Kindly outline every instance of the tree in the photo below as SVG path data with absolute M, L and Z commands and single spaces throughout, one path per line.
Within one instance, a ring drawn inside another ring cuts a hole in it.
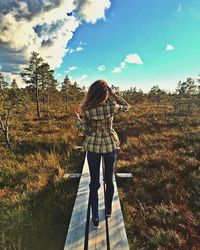
M 70 86 L 70 88 L 69 92 L 72 97 L 72 100 L 75 102 L 79 101 L 83 98 L 84 94 L 84 89 L 80 87 L 76 81 Z
M 19 93 L 19 89 L 11 88 L 3 88 L 2 90 L 1 88 L 0 103 L 0 126 L 2 133 L 3 131 L 4 140 L 7 146 L 11 149 L 12 149 L 11 140 L 10 142 L 9 128 L 11 119 L 16 116 L 19 107 L 23 102 L 23 98 L 21 94 Z M 4 80 L 4 76 L 2 75 L 1 74 L 2 80 Z
M 39 67 L 38 71 L 40 84 L 39 87 L 41 90 L 42 101 L 46 112 L 47 117 L 48 116 L 49 110 L 49 101 L 50 95 L 51 95 L 55 92 L 53 91 L 57 91 L 56 86 L 58 85 L 56 80 L 53 75 L 54 71 L 55 70 L 51 70 L 49 64 L 44 62 Z
M 17 84 L 16 79 L 13 79 L 12 84 L 11 82 L 11 87 L 14 91 L 15 90 L 19 89 Z
M 61 92 L 63 97 L 65 101 L 66 106 L 66 110 L 68 110 L 69 101 L 70 97 L 69 94 L 70 96 L 69 89 L 70 91 L 71 82 L 68 76 L 69 75 L 67 75 L 64 80 L 61 87 Z
M 166 93 L 165 92 L 163 89 L 162 91 L 158 85 L 155 85 L 150 89 L 149 94 L 154 95 L 158 95 Z
M 3 74 L 3 73 L 0 72 L 0 90 L 5 89 L 7 86 L 8 88 L 8 84 L 5 80 L 5 78 Z
M 192 95 L 196 93 L 197 93 L 197 85 L 196 87 L 194 79 L 190 78 L 187 78 L 185 82 L 181 82 L 180 80 L 176 89 L 176 91 L 179 95 L 186 96 Z
M 199 95 L 200 93 L 200 74 L 199 77 L 197 80 L 198 86 L 197 85 L 198 93 Z
M 119 94 L 121 92 L 119 87 L 117 86 L 111 85 L 111 89 L 114 93 Z
M 25 70 L 21 73 L 21 75 L 26 84 L 33 87 L 35 91 L 35 98 L 37 110 L 37 116 L 40 117 L 40 111 L 39 92 L 39 84 L 41 80 L 40 69 L 41 66 L 43 62 L 43 60 L 39 55 L 39 53 L 33 51 L 29 60 L 29 66 L 23 69 Z
M 76 102 L 82 100 L 83 97 L 85 92 L 85 87 L 81 88 L 76 81 L 72 84 L 68 76 L 66 76 L 62 84 L 61 89 L 62 96 L 65 101 L 66 106 L 66 110 L 68 110 L 69 104 L 69 102 Z

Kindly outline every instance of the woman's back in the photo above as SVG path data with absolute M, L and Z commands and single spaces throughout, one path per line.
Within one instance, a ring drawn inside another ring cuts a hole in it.
M 113 151 L 114 149 L 118 149 L 120 144 L 119 139 L 117 134 L 113 128 L 113 119 L 115 114 L 119 111 L 124 111 L 128 110 L 128 105 L 126 101 L 119 97 L 118 98 L 119 104 L 112 100 L 108 100 L 100 105 L 96 107 L 85 110 L 81 122 L 79 121 L 77 125 L 84 130 L 85 140 L 83 146 L 84 150 L 86 150 L 98 153 L 104 153 Z
M 75 112 L 78 118 L 77 123 L 78 128 L 85 136 L 83 148 L 87 153 L 87 158 L 90 172 L 91 180 L 89 185 L 90 189 L 90 203 L 92 210 L 92 222 L 94 228 L 98 228 L 99 223 L 98 204 L 98 190 L 100 186 L 99 175 L 101 157 L 103 156 L 105 168 L 104 169 L 104 180 L 106 185 L 105 196 L 105 212 L 107 217 L 110 217 L 112 212 L 112 202 L 114 190 L 113 179 L 113 175 L 114 167 L 117 155 L 116 149 L 119 148 L 119 139 L 114 129 L 112 128 L 114 115 L 119 111 L 127 111 L 129 107 L 128 103 L 122 98 L 114 94 L 105 80 L 98 80 L 91 85 L 89 89 L 84 103 L 82 107 L 83 114 L 80 117 L 79 113 Z

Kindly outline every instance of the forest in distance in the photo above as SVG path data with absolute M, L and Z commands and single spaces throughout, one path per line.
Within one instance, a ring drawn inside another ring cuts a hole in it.
M 48 63 L 43 60 L 38 53 L 33 52 L 27 65 L 21 73 L 22 78 L 26 84 L 26 88 L 19 88 L 15 79 L 11 83 L 7 83 L 2 73 L 0 73 L 0 249 L 32 250 L 58 250 L 63 248 L 68 227 L 78 186 L 78 180 L 63 180 L 64 173 L 81 172 L 84 158 L 84 153 L 76 149 L 80 136 L 75 126 L 75 119 L 73 114 L 74 106 L 81 104 L 85 95 L 86 89 L 80 87 L 77 82 L 72 83 L 67 75 L 60 86 Z M 200 250 L 200 83 L 200 79 L 196 81 L 189 77 L 184 82 L 178 82 L 174 93 L 160 89 L 159 85 L 154 85 L 147 94 L 133 87 L 123 91 L 117 86 L 110 86 L 114 91 L 125 99 L 131 106 L 130 111 L 118 115 L 114 121 L 114 127 L 119 135 L 121 143 L 116 168 L 118 172 L 129 172 L 133 174 L 133 179 L 116 179 L 129 243 L 131 250 Z

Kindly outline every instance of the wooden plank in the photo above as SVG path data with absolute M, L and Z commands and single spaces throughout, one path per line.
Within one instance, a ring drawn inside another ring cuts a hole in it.
M 105 210 L 104 191 L 103 174 L 102 163 L 102 159 L 101 157 L 100 174 L 100 183 L 101 185 L 98 191 L 99 201 L 99 228 L 97 229 L 93 229 L 91 219 L 92 221 L 92 209 L 90 212 L 89 234 L 88 239 L 88 250 L 100 250 L 107 249 L 106 229 Z
M 87 218 L 88 203 L 89 195 L 89 187 L 90 177 L 88 167 L 87 157 L 86 155 L 83 168 L 82 175 L 81 179 L 80 179 L 78 191 L 73 210 L 68 231 L 67 236 L 64 247 L 64 250 L 71 250 L 84 249 L 85 235 L 85 230 Z
M 133 177 L 132 173 L 116 173 L 116 176 L 122 178 L 129 178 Z
M 108 230 L 109 238 L 110 250 L 129 250 L 129 247 L 123 219 L 123 216 L 121 211 L 121 207 L 119 199 L 116 181 L 114 177 L 114 193 L 112 205 L 112 213 L 111 217 L 107 218 L 108 224 Z
M 73 173 L 71 174 L 65 173 L 63 176 L 64 179 L 73 178 L 79 178 L 83 175 L 80 173 Z
M 63 176 L 64 179 L 73 178 L 79 178 L 83 175 L 80 173 L 74 173 L 68 174 L 70 173 L 65 173 Z M 133 177 L 133 174 L 131 173 L 116 173 L 116 176 L 122 178 L 129 178 Z
M 102 167 L 104 163 L 101 158 L 101 163 L 100 180 L 101 186 L 99 190 L 99 208 L 100 228 L 95 230 L 92 226 L 91 219 L 91 212 L 90 215 L 89 227 L 88 242 L 88 250 L 98 249 L 123 250 L 128 250 L 129 248 L 121 210 L 121 208 L 117 188 L 116 181 L 114 178 L 114 189 L 115 189 L 112 206 L 112 215 L 109 219 L 105 219 L 105 210 L 104 191 L 103 174 Z M 64 250 L 84 249 L 85 239 L 85 232 L 87 221 L 87 217 L 89 194 L 89 187 L 90 177 L 88 165 L 86 155 L 82 173 L 83 174 L 74 174 L 81 176 L 77 196 L 75 202 L 74 207 L 71 218 L 67 236 L 64 247 Z M 107 246 L 107 235 L 109 235 L 109 246 Z

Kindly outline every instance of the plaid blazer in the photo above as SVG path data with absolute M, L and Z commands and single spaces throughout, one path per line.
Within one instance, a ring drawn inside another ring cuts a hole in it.
M 84 111 L 83 115 L 78 119 L 76 124 L 78 128 L 82 133 L 85 137 L 83 145 L 83 150 L 88 151 L 99 153 L 104 153 L 111 152 L 114 150 L 119 148 L 120 142 L 117 134 L 113 128 L 113 121 L 114 115 L 121 111 L 128 111 L 129 105 L 123 98 L 118 96 L 116 101 L 110 99 L 98 107 L 89 109 Z

